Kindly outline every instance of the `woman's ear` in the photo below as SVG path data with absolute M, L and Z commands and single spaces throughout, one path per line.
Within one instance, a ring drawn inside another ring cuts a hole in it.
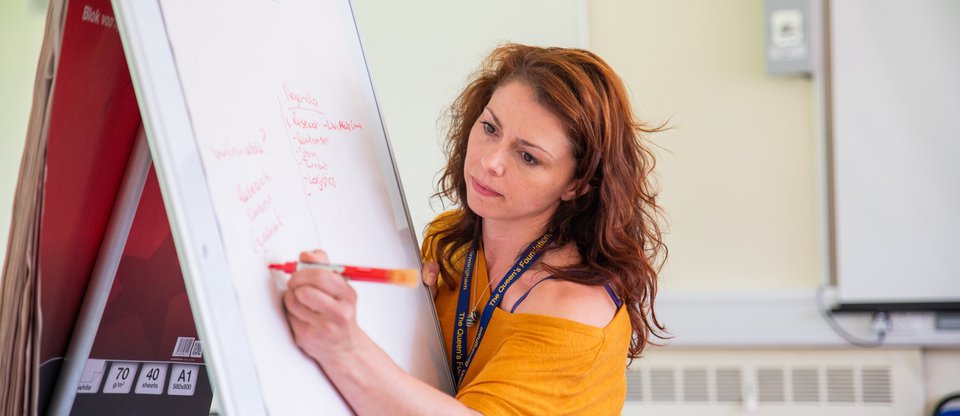
M 569 202 L 584 195 L 590 191 L 591 187 L 589 183 L 583 185 L 578 188 L 578 183 L 573 183 L 570 188 L 561 196 L 561 200 L 565 202 Z

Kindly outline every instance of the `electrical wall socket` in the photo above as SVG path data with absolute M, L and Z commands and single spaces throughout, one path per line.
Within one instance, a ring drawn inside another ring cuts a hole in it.
M 811 36 L 811 12 L 810 0 L 765 0 L 764 28 L 765 32 L 765 54 L 768 73 L 778 75 L 808 75 L 812 73 L 812 65 L 813 46 Z

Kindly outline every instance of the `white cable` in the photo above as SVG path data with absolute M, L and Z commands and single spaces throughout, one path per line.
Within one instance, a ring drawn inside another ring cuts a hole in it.
M 871 324 L 871 325 L 878 337 L 873 340 L 864 340 L 853 335 L 844 329 L 836 320 L 826 307 L 823 300 L 826 287 L 825 285 L 820 285 L 817 290 L 816 297 L 817 308 L 821 315 L 835 333 L 847 342 L 855 346 L 863 348 L 876 348 L 884 345 L 887 330 L 891 327 L 888 313 L 883 311 L 876 313 Z

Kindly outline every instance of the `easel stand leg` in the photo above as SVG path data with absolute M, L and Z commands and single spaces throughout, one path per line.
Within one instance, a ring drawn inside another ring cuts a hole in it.
M 77 319 L 64 361 L 47 411 L 48 415 L 68 415 L 72 408 L 83 369 L 91 351 L 117 270 L 136 212 L 151 164 L 151 157 L 142 125 L 138 132 L 111 215 Z

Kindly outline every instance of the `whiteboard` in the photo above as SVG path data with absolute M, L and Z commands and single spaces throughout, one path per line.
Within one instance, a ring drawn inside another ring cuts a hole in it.
M 346 414 L 350 411 L 316 364 L 295 346 L 283 315 L 277 277 L 268 273 L 266 264 L 294 259 L 301 250 L 324 248 L 335 262 L 385 268 L 419 268 L 418 247 L 411 226 L 349 3 L 344 0 L 249 0 L 243 1 L 115 0 L 118 21 L 195 316 L 211 367 L 212 381 L 223 408 L 228 414 Z M 430 296 L 425 289 L 352 282 L 358 293 L 357 322 L 396 363 L 414 376 L 448 393 L 453 389 Z
M 949 0 L 913 2 L 894 0 L 841 0 L 829 2 L 831 139 L 836 277 L 841 304 L 917 304 L 960 303 L 960 111 L 960 9 L 960 2 Z

